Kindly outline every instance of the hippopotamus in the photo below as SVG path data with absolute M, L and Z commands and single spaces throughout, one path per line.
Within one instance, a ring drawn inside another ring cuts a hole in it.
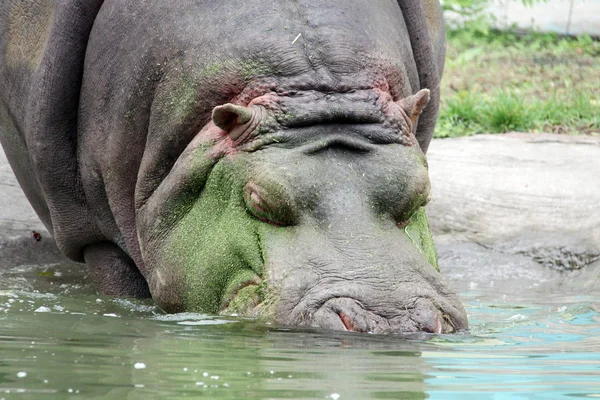
M 445 31 L 438 0 L 279 0 L 178 1 L 156 0 L 14 0 L 0 3 L 0 135 L 3 147 L 24 192 L 64 255 L 76 262 L 85 263 L 99 291 L 112 296 L 152 297 L 165 312 L 223 313 L 258 317 L 282 325 L 377 333 L 447 333 L 467 329 L 466 309 L 441 276 L 425 210 L 430 192 L 426 154 L 436 122 L 445 49 Z

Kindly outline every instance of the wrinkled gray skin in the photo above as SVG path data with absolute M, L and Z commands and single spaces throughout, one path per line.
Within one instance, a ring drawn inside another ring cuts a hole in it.
M 425 157 L 436 120 L 445 42 L 440 6 L 435 0 L 329 0 L 266 1 L 262 0 L 196 1 L 63 0 L 11 0 L 0 3 L 0 139 L 22 188 L 64 254 L 74 260 L 87 263 L 100 290 L 111 295 L 153 297 L 166 311 L 243 312 L 267 317 L 284 324 L 376 332 L 448 332 L 467 328 L 466 311 L 435 269 L 435 253 L 425 251 L 427 224 L 418 223 L 416 238 L 407 233 L 428 196 L 429 186 Z M 256 289 L 247 300 L 241 295 Z

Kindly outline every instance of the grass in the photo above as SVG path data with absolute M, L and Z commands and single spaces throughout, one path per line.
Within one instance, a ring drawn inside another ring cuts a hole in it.
M 512 32 L 486 32 L 460 29 L 449 31 L 446 67 L 442 84 L 442 104 L 435 137 L 452 137 L 485 133 L 499 133 L 513 131 L 600 135 L 600 43 L 587 36 L 576 38 L 559 37 L 553 34 L 531 33 L 523 36 Z

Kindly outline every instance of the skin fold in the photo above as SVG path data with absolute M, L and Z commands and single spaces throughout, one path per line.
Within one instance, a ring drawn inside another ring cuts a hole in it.
M 239 313 L 268 319 L 282 324 L 376 333 L 451 332 L 468 328 L 465 309 L 441 277 L 425 211 L 430 188 L 425 156 L 436 120 L 444 52 L 444 32 L 439 3 L 432 1 L 352 0 L 267 2 L 260 0 L 235 0 L 224 2 L 107 0 L 62 2 L 14 0 L 0 5 L 0 49 L 0 75 L 4 78 L 0 100 L 0 139 L 23 189 L 62 250 L 72 260 L 88 263 L 92 277 L 102 292 L 120 296 L 152 297 L 167 312 Z M 38 13 L 23 12 L 25 4 Z

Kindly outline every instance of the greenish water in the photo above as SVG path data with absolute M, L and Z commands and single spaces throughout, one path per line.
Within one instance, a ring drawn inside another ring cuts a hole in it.
M 163 315 L 149 302 L 122 300 L 98 296 L 85 281 L 83 269 L 75 264 L 12 268 L 0 272 L 0 399 L 180 399 L 184 398 L 233 399 L 547 399 L 583 397 L 600 397 L 600 320 L 599 293 L 579 286 L 558 283 L 532 284 L 523 279 L 469 282 L 456 275 L 450 281 L 459 291 L 469 313 L 471 328 L 469 334 L 449 335 L 383 336 L 287 329 L 232 317 L 211 317 L 195 314 Z

